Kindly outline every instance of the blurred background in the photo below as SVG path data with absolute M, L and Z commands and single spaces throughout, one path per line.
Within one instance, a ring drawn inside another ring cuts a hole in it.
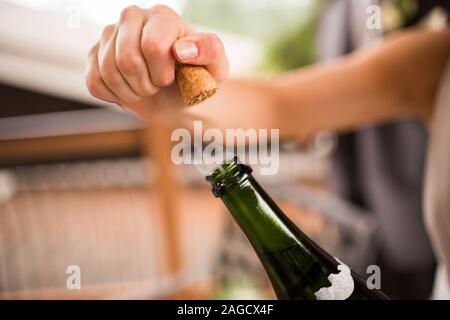
M 213 197 L 202 175 L 191 166 L 174 166 L 170 160 L 170 128 L 158 122 L 146 123 L 116 107 L 91 97 L 85 88 L 83 72 L 88 50 L 98 40 L 103 26 L 117 21 L 122 9 L 133 4 L 144 7 L 160 4 L 169 5 L 198 29 L 217 33 L 223 40 L 230 60 L 232 77 L 271 76 L 277 73 L 333 58 L 364 46 L 390 32 L 419 23 L 432 29 L 445 25 L 445 10 L 424 6 L 414 1 L 382 1 L 383 29 L 367 32 L 366 28 L 356 28 L 368 5 L 379 1 L 271 0 L 187 0 L 147 1 L 117 0 L 108 2 L 96 0 L 0 0 L 0 299 L 189 299 L 194 298 L 265 299 L 274 297 L 261 266 L 245 238 L 231 219 L 220 201 Z M 374 170 L 381 164 L 354 157 L 357 135 L 337 136 L 324 131 L 308 142 L 282 141 L 279 175 L 257 177 L 299 227 L 326 249 L 365 276 L 368 264 L 380 263 L 387 276 L 382 279 L 382 289 L 395 298 L 425 298 L 429 295 L 434 271 L 434 257 L 421 224 L 421 204 L 414 200 L 410 204 L 417 213 L 411 220 L 416 221 L 410 238 L 407 231 L 394 230 L 418 249 L 400 247 L 401 255 L 417 251 L 418 257 L 398 259 L 396 250 L 380 258 L 392 239 L 382 228 L 384 221 L 376 212 L 384 209 L 373 205 L 363 194 L 372 190 L 363 184 L 368 175 L 356 175 L 365 165 Z M 81 289 L 67 290 L 68 268 L 73 265 L 81 267 Z M 414 123 L 402 125 L 412 126 L 423 145 L 412 147 L 420 159 L 427 138 L 422 127 Z M 367 129 L 396 131 L 393 127 Z M 411 156 L 406 153 L 399 156 L 399 162 Z M 417 160 L 417 173 L 421 172 L 422 162 Z

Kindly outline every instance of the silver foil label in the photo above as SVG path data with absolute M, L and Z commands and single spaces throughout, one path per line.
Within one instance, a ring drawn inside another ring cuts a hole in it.
M 339 273 L 333 274 L 333 273 L 328 276 L 331 286 L 322 288 L 315 292 L 314 294 L 317 300 L 345 300 L 351 296 L 354 290 L 354 281 L 351 274 L 351 269 L 339 260 L 338 260 L 340 263 L 337 268 L 339 271 Z

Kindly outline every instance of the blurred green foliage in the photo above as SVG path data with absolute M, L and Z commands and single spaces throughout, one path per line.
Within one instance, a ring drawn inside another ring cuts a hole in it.
M 394 2 L 401 14 L 404 21 L 405 21 L 410 18 L 416 14 L 418 9 L 418 5 L 417 0 L 395 0 Z
M 329 0 L 216 0 L 190 0 L 183 14 L 184 18 L 191 23 L 210 27 L 246 36 L 261 42 L 265 49 L 263 53 L 264 61 L 261 67 L 264 71 L 276 72 L 300 67 L 314 62 L 315 54 L 315 40 L 317 19 L 320 11 Z
M 315 62 L 316 56 L 316 41 L 317 27 L 321 11 L 326 1 L 314 1 L 315 4 L 310 13 L 305 19 L 301 21 L 295 26 L 281 34 L 268 43 L 264 61 L 263 69 L 268 71 L 277 72 L 298 68 Z

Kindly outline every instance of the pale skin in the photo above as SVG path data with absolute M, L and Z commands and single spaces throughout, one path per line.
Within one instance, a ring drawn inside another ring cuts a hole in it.
M 221 129 L 232 128 L 279 128 L 282 137 L 305 138 L 319 130 L 344 131 L 407 117 L 417 117 L 427 121 L 432 113 L 435 98 L 439 84 L 450 50 L 450 30 L 435 31 L 415 30 L 403 31 L 389 37 L 376 46 L 355 53 L 326 64 L 317 65 L 289 72 L 267 81 L 253 80 L 228 80 L 228 62 L 223 44 L 216 35 L 197 32 L 191 28 L 170 8 L 161 5 L 144 10 L 133 6 L 124 10 L 118 23 L 105 28 L 101 39 L 90 51 L 86 74 L 87 86 L 92 95 L 100 99 L 118 104 L 146 119 L 166 114 L 175 123 L 183 118 L 183 126 L 190 127 L 189 119 L 200 118 L 205 120 L 208 126 Z M 183 63 L 205 66 L 220 85 L 219 93 L 198 106 L 185 108 L 175 82 L 175 61 Z

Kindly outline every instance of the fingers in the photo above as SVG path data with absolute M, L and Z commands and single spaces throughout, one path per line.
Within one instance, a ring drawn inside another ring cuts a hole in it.
M 192 33 L 177 40 L 172 47 L 173 54 L 178 61 L 188 64 L 200 65 L 204 65 L 215 79 L 220 82 L 226 79 L 228 75 L 228 71 L 229 67 L 225 52 L 224 47 L 221 41 L 216 35 L 208 33 Z
M 142 97 L 146 97 L 156 94 L 158 88 L 152 84 L 149 73 L 147 69 L 147 65 L 142 54 L 140 45 L 141 39 L 142 29 L 146 20 L 142 10 L 134 6 L 132 6 L 125 9 L 121 14 L 116 41 L 115 54 L 115 58 L 117 66 L 120 72 L 133 91 Z
M 121 73 L 116 62 L 116 49 L 117 27 L 114 25 L 110 25 L 104 29 L 98 52 L 99 71 L 102 78 L 107 87 L 124 102 L 136 102 L 141 99 L 139 95 L 133 91 L 131 87 Z
M 99 69 L 98 60 L 97 56 L 98 52 L 99 44 L 97 44 L 89 51 L 88 61 L 86 69 L 86 85 L 90 93 L 94 96 L 102 100 L 114 103 L 119 103 L 119 99 L 106 85 L 101 77 Z
M 168 86 L 175 80 L 175 60 L 171 51 L 172 44 L 180 37 L 185 34 L 187 28 L 182 20 L 170 9 L 161 6 L 161 11 L 152 12 L 149 16 L 147 22 L 142 31 L 141 47 L 143 55 L 146 61 L 152 83 L 159 87 Z
M 144 10 L 134 6 L 129 7 L 122 11 L 119 24 L 107 26 L 104 30 L 100 42 L 90 51 L 86 77 L 86 82 L 89 90 L 94 96 L 107 101 L 127 105 L 139 103 L 146 97 L 154 96 L 163 87 L 171 85 L 175 78 L 175 60 L 185 63 L 201 65 L 205 65 L 215 79 L 220 82 L 228 76 L 228 64 L 222 43 L 215 35 L 204 33 L 197 33 L 184 22 L 172 9 L 161 5 Z M 175 100 L 178 93 L 173 93 Z

